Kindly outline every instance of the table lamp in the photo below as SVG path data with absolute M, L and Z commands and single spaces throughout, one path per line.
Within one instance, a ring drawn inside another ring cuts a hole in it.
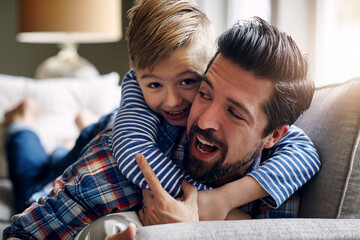
M 83 43 L 96 43 L 115 42 L 121 40 L 121 0 L 18 0 L 18 32 L 16 37 L 19 42 L 36 43 L 55 43 L 59 45 L 60 50 L 57 55 L 49 58 L 39 65 L 35 72 L 35 78 L 42 79 L 56 77 L 86 77 L 100 74 L 93 64 L 84 58 L 79 56 L 77 52 L 77 45 Z

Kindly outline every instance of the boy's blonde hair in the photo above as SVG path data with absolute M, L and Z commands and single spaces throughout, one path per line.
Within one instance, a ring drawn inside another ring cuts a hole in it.
M 129 10 L 128 15 L 130 22 L 126 33 L 130 58 L 136 68 L 143 69 L 148 68 L 152 69 L 159 61 L 167 57 L 176 50 L 183 47 L 191 47 L 191 54 L 197 55 L 207 63 L 209 62 L 215 52 L 214 31 L 211 23 L 204 12 L 191 0 L 142 0 L 138 5 Z

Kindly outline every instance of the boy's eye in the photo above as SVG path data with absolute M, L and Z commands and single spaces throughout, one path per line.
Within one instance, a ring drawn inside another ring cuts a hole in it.
M 161 84 L 157 82 L 152 82 L 154 83 L 150 83 L 148 86 L 148 87 L 153 88 L 158 88 L 162 87 L 162 84 Z
M 186 79 L 182 81 L 181 84 L 181 85 L 185 85 L 184 86 L 193 84 L 193 83 L 197 81 L 193 79 Z

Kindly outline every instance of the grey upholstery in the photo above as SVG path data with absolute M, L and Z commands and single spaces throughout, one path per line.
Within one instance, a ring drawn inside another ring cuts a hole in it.
M 217 240 L 224 239 L 228 240 L 232 239 L 253 240 L 267 239 L 278 240 L 310 240 L 319 239 L 323 240 L 356 239 L 360 239 L 359 219 L 271 219 L 251 220 L 227 221 L 215 221 L 191 223 L 181 223 L 161 225 L 156 225 L 139 228 L 137 229 L 136 240 L 168 240 L 201 239 L 208 240 L 212 239 Z
M 309 110 L 299 118 L 296 124 L 306 132 L 314 143 L 319 154 L 322 164 L 320 172 L 303 188 L 300 212 L 300 217 L 333 218 L 360 218 L 360 151 L 359 146 L 360 136 L 359 132 L 360 120 L 360 78 L 353 79 L 341 84 L 327 86 L 317 89 L 314 96 L 312 104 Z

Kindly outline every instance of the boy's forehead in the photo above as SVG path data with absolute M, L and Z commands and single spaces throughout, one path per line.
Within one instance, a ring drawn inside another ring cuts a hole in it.
M 188 67 L 198 74 L 203 75 L 207 66 L 209 60 L 208 59 L 203 52 L 195 48 L 191 45 L 176 49 L 164 56 L 159 56 L 154 62 L 148 63 L 142 68 L 139 68 L 138 59 L 134 57 L 132 61 L 133 63 L 133 67 L 144 71 L 145 70 L 151 72 L 156 68 L 160 66 L 164 67 L 170 60 L 179 60 L 179 64 L 183 63 Z

